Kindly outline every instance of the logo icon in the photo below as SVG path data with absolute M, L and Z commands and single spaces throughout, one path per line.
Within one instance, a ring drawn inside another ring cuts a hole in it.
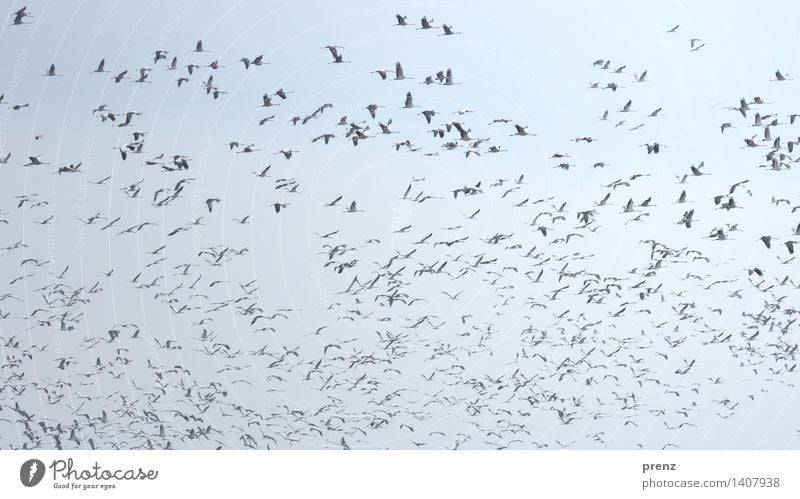
M 33 487 L 39 484 L 43 478 L 45 473 L 45 466 L 43 462 L 37 459 L 30 459 L 23 463 L 20 469 L 20 480 L 23 485 L 27 487 Z

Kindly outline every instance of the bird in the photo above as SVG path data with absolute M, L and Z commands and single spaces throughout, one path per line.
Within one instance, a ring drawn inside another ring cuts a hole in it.
M 315 137 L 311 139 L 311 142 L 314 143 L 320 140 L 323 140 L 326 145 L 329 144 L 330 140 L 336 137 L 334 134 L 327 133 L 322 135 Z
M 23 7 L 18 10 L 10 16 L 14 18 L 11 25 L 15 25 L 30 24 L 23 19 L 30 17 L 34 17 L 27 11 L 27 7 Z
M 447 36 L 451 35 L 462 34 L 459 32 L 454 32 L 452 28 L 453 27 L 446 24 L 442 24 L 443 33 L 438 36 Z
M 377 109 L 383 107 L 375 104 L 369 104 L 366 108 L 370 114 L 371 118 L 374 119 L 376 118 L 376 113 Z
M 42 162 L 39 158 L 43 155 L 39 154 L 41 155 L 33 156 L 29 156 L 28 159 L 30 161 L 22 166 L 37 166 L 50 164 L 46 162 Z
M 654 117 L 658 116 L 662 108 L 658 108 L 649 114 L 648 113 L 648 117 Z
M 47 77 L 59 76 L 63 76 L 62 74 L 56 73 L 56 71 L 55 64 L 51 64 L 48 70 L 48 71 L 43 75 Z
M 378 69 L 371 72 L 377 74 L 380 76 L 381 80 L 387 80 L 388 76 L 388 72 L 389 73 L 393 71 L 386 69 Z
M 345 213 L 355 213 L 363 211 L 358 209 L 357 208 L 356 201 L 352 201 L 348 207 L 345 211 Z
M 396 14 L 395 16 L 397 21 L 397 25 L 396 23 L 395 26 L 406 26 L 413 25 L 413 23 L 408 23 L 407 20 L 408 16 L 405 16 L 400 14 Z
M 300 151 L 294 150 L 281 150 L 277 152 L 274 154 L 279 154 L 283 155 L 286 160 L 288 160 L 292 158 L 293 154 L 298 152 Z
M 694 52 L 698 51 L 705 46 L 705 43 L 698 43 L 702 41 L 701 40 L 697 38 L 694 38 L 690 39 L 690 50 Z
M 425 118 L 427 123 L 430 124 L 433 118 L 436 114 L 435 110 L 425 110 L 420 113 L 420 115 L 421 115 Z
M 411 92 L 407 92 L 403 108 L 406 109 L 417 107 L 420 107 L 413 104 L 413 98 Z
M 274 94 L 274 95 L 279 97 L 284 100 L 288 98 L 288 94 L 294 93 L 291 91 L 286 91 L 282 88 L 279 88 Z
M 280 105 L 272 102 L 270 94 L 266 93 L 262 95 L 262 103 L 260 107 L 268 107 Z
M 337 203 L 341 200 L 343 196 L 341 195 L 340 195 L 332 201 L 324 204 L 325 207 L 331 207 L 336 206 Z
M 647 152 L 648 156 L 650 154 L 658 154 L 662 148 L 666 147 L 666 146 L 657 142 L 651 144 L 649 143 L 642 144 L 640 147 L 646 147 Z
M 512 136 L 535 136 L 535 134 L 532 134 L 528 132 L 528 126 L 523 126 L 518 124 L 514 124 L 515 132 Z
M 434 21 L 433 19 L 429 19 L 425 16 L 424 15 L 421 19 L 421 27 L 416 29 L 423 29 L 421 30 L 429 29 L 433 29 L 437 27 L 432 24 Z
M 784 75 L 780 70 L 776 70 L 775 73 L 775 79 L 772 81 L 787 81 L 792 79 L 788 78 L 789 74 Z
M 170 52 L 166 50 L 155 50 L 153 60 L 154 64 L 157 64 L 159 60 L 166 60 L 167 56 Z
M 105 73 L 109 72 L 104 69 L 105 65 L 105 59 L 101 59 L 101 60 L 97 67 L 93 72 L 96 73 Z
M 330 63 L 338 64 L 341 63 L 349 63 L 350 61 L 343 60 L 343 55 L 338 52 L 338 49 L 343 48 L 343 47 L 336 45 L 328 45 L 322 48 L 324 49 L 328 49 L 333 59 Z
M 202 40 L 198 40 L 193 51 L 194 52 L 198 53 L 202 53 L 209 52 L 208 50 L 204 50 Z
M 207 198 L 205 202 L 207 208 L 209 212 L 212 212 L 213 204 L 216 203 L 220 203 L 222 199 L 216 198 Z

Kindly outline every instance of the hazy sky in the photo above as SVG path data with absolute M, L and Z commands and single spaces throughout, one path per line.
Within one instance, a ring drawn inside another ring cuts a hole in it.
M 196 261 L 201 248 L 222 245 L 250 251 L 222 267 L 192 269 L 208 281 L 219 280 L 209 301 L 240 297 L 239 283 L 258 278 L 260 305 L 266 310 L 297 308 L 279 334 L 259 337 L 233 309 L 217 316 L 216 329 L 229 342 L 248 352 L 264 344 L 319 350 L 318 338 L 303 335 L 329 323 L 337 338 L 373 338 L 380 325 L 370 321 L 344 326 L 324 310 L 350 282 L 326 268 L 319 235 L 340 229 L 337 241 L 355 246 L 373 237 L 382 242 L 359 252 L 365 281 L 373 264 L 411 247 L 392 231 L 413 223 L 415 238 L 464 222 L 464 216 L 481 207 L 482 215 L 467 229 L 472 238 L 462 251 L 477 254 L 486 248 L 480 239 L 511 232 L 546 251 L 555 251 L 527 225 L 538 211 L 511 207 L 509 201 L 555 197 L 554 203 L 567 202 L 569 223 L 611 191 L 611 206 L 596 234 L 573 243 L 568 250 L 594 255 L 585 269 L 617 276 L 649 264 L 647 239 L 704 252 L 712 262 L 678 268 L 741 283 L 704 293 L 672 272 L 664 288 L 688 291 L 680 301 L 694 302 L 710 327 L 742 331 L 741 311 L 758 311 L 765 297 L 751 294 L 741 303 L 726 299 L 726 292 L 748 285 L 746 268 L 769 268 L 770 278 L 797 275 L 797 264 L 779 266 L 774 255 L 788 256 L 782 245 L 768 253 L 757 238 L 768 233 L 783 239 L 800 220 L 768 201 L 774 196 L 798 204 L 796 170 L 773 172 L 757 168 L 766 150 L 743 149 L 743 138 L 764 133 L 726 107 L 760 95 L 767 103 L 761 113 L 800 113 L 798 82 L 770 82 L 778 68 L 791 78 L 800 71 L 795 23 L 799 7 L 791 2 L 518 2 L 365 3 L 345 2 L 12 2 L 5 10 L 10 14 L 27 4 L 32 24 L 0 27 L 0 91 L 10 105 L 30 103 L 29 109 L 0 108 L 0 158 L 12 152 L 10 163 L 0 166 L 0 208 L 11 223 L 0 226 L 0 247 L 22 240 L 29 246 L 22 252 L 0 256 L 0 281 L 8 282 L 23 273 L 18 261 L 28 257 L 51 261 L 33 277 L 2 289 L 26 300 L 13 315 L 26 315 L 42 305 L 37 289 L 69 265 L 72 285 L 104 286 L 86 309 L 80 332 L 57 336 L 59 350 L 91 364 L 98 355 L 81 349 L 79 337 L 103 336 L 114 324 L 134 322 L 154 338 L 188 341 L 198 335 L 197 318 L 173 314 L 152 296 L 186 282 L 173 266 Z M 692 420 L 699 427 L 667 437 L 658 426 L 630 433 L 618 424 L 583 421 L 579 430 L 532 419 L 544 436 L 572 440 L 603 427 L 617 447 L 658 446 L 670 441 L 692 448 L 794 448 L 800 397 L 783 385 L 760 396 L 721 425 L 711 400 L 725 396 L 745 399 L 763 386 L 729 352 L 699 347 L 681 352 L 698 358 L 698 382 L 722 375 L 728 382 L 701 395 L 708 408 Z M 419 278 L 407 289 L 431 299 L 410 317 L 432 312 L 452 321 L 471 311 L 477 323 L 492 323 L 495 354 L 474 359 L 475 378 L 507 372 L 529 313 L 541 329 L 553 320 L 521 305 L 525 297 L 542 292 L 515 280 L 519 304 L 501 316 L 495 313 L 496 292 L 476 278 L 457 304 L 438 293 L 451 284 Z M 456 118 L 468 124 L 474 138 L 486 138 L 508 152 L 475 158 L 442 149 L 429 130 Z M 302 383 L 289 384 L 280 395 L 237 384 L 232 391 L 245 403 L 315 406 L 319 394 Z M 144 278 L 164 277 L 156 289 L 136 290 L 128 281 L 157 257 L 149 255 L 171 230 L 202 215 L 205 224 L 169 240 L 166 263 L 143 271 Z M 661 333 L 648 325 L 675 318 L 667 306 L 652 316 L 628 316 L 606 335 L 642 335 L 661 346 Z M 525 174 L 525 193 L 452 199 L 452 190 L 481 181 L 485 191 L 495 179 L 513 179 Z M 746 178 L 753 195 L 736 195 L 744 210 L 715 211 L 711 198 Z M 627 217 L 613 217 L 630 197 L 639 203 L 650 195 L 656 205 L 646 223 L 625 224 Z M 201 66 L 180 89 L 175 82 L 190 62 L 204 66 L 215 59 L 223 67 L 212 73 L 223 94 L 215 101 L 201 87 L 212 71 Z M 191 176 L 180 203 L 163 210 L 152 205 L 153 191 Z M 142 162 L 160 154 L 189 156 L 191 167 L 187 173 L 164 173 Z M 11 318 L 0 322 L 1 334 L 27 335 L 32 343 L 47 342 L 48 331 Z M 336 124 L 345 114 L 349 121 L 366 121 L 373 136 L 354 147 Z M 138 111 L 131 127 L 116 127 L 91 112 L 102 103 L 115 112 Z M 416 204 L 398 200 L 413 177 L 426 179 L 414 188 L 445 199 Z M 116 149 L 132 140 L 131 131 L 146 131 L 146 150 L 123 161 Z M 122 217 L 118 230 L 100 232 L 77 221 L 99 212 L 108 218 Z M 744 231 L 723 244 L 702 237 L 724 223 L 740 223 Z M 428 366 L 419 358 L 395 384 L 428 390 L 418 379 Z M 205 357 L 184 352 L 180 362 L 194 366 L 197 377 L 215 378 Z M 454 26 L 455 36 L 416 29 L 422 15 Z M 17 209 L 14 196 L 33 193 L 50 202 L 43 210 Z M 400 60 L 410 80 L 382 82 L 374 70 L 392 68 Z M 456 86 L 423 85 L 424 77 L 452 67 Z M 389 432 L 365 447 L 409 447 L 408 440 Z M 115 82 L 110 78 L 124 70 L 135 80 L 141 67 L 154 68 L 147 83 Z M 528 127 L 537 137 L 512 137 L 512 124 L 488 124 L 501 116 Z M 677 178 L 702 161 L 709 175 L 678 186 Z M 361 215 L 321 207 L 341 194 L 343 207 L 357 199 Z M 293 126 L 289 118 L 306 116 L 325 103 L 334 105 L 310 124 Z M 603 187 L 635 173 L 648 174 L 627 191 Z M 649 404 L 681 404 L 670 395 L 645 387 Z M 275 178 L 296 178 L 300 193 L 290 194 L 274 189 Z M 292 92 L 275 107 L 259 108 L 262 93 Z M 145 221 L 159 224 L 137 235 L 116 236 L 120 229 Z M 128 199 L 120 189 L 143 179 L 142 199 Z M 437 156 L 426 156 L 393 146 L 405 138 Z M 56 167 L 82 161 L 81 175 L 53 175 Z M 38 379 L 62 375 L 49 363 L 34 366 Z M 692 207 L 698 220 L 690 231 L 675 223 Z M 566 297 L 558 308 L 581 312 L 583 297 Z M 238 59 L 262 55 L 268 64 L 246 70 Z M 265 378 L 264 362 L 255 359 L 244 377 Z M 338 45 L 347 63 L 333 65 L 326 45 Z M 26 157 L 41 154 L 48 166 L 22 168 Z M 331 130 L 337 137 L 328 147 L 309 140 Z M 668 376 L 684 362 L 679 356 L 653 376 Z M 554 153 L 569 154 L 570 170 L 555 168 Z M 232 140 L 260 151 L 239 155 L 227 146 Z M 609 59 L 619 75 L 592 67 L 596 59 Z M 144 367 L 131 364 L 127 377 L 139 386 Z M 378 124 L 391 118 L 396 135 L 380 136 Z M 660 155 L 647 155 L 641 143 L 665 144 Z M 786 127 L 772 133 L 787 142 L 800 133 Z M 414 27 L 394 27 L 396 13 L 407 14 Z M 431 126 L 418 114 L 424 108 L 438 111 Z M 169 50 L 167 61 L 153 62 L 154 50 Z M 401 110 L 407 91 L 419 108 Z M 204 202 L 208 197 L 222 200 L 209 215 Z M 153 360 L 173 362 L 165 352 L 151 351 Z M 364 107 L 373 103 L 381 106 L 374 121 Z M 290 204 L 278 217 L 272 208 L 276 201 Z M 165 71 L 172 56 L 178 57 L 179 71 Z M 275 153 L 280 149 L 300 151 L 289 160 Z M 270 180 L 252 175 L 271 164 Z M 618 91 L 589 88 L 618 81 Z M 691 205 L 674 205 L 683 188 Z M 43 77 L 52 62 L 62 77 Z M 590 389 L 563 395 L 596 398 Z M 209 53 L 191 53 L 200 38 Z M 109 73 L 92 73 L 102 58 Z M 451 429 L 460 425 L 443 416 L 438 421 Z M 107 187 L 89 184 L 111 174 Z M 634 113 L 618 113 L 630 98 Z M 590 144 L 571 140 L 586 135 L 597 140 Z M 786 307 L 793 306 L 796 290 L 787 293 Z M 55 224 L 35 225 L 53 213 Z M 734 128 L 719 133 L 722 122 L 733 122 Z M 250 213 L 250 225 L 233 223 Z M 691 52 L 690 39 L 706 46 Z M 105 383 L 98 394 L 118 389 Z M 647 82 L 633 82 L 646 69 Z M 99 273 L 114 268 L 110 280 Z M 724 315 L 706 311 L 723 306 Z M 259 119 L 276 116 L 262 127 Z M 598 120 L 607 109 L 610 121 Z

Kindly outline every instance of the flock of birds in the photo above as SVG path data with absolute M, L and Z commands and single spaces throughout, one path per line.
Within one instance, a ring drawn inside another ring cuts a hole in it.
M 274 194 L 260 212 L 229 219 L 222 192 L 202 197 L 203 215 L 180 221 L 172 213 L 192 202 L 195 165 L 190 152 L 150 151 L 147 114 L 102 103 L 90 111 L 102 126 L 130 127 L 130 140 L 107 153 L 143 166 L 147 177 L 120 185 L 118 172 L 85 170 L 81 159 L 58 165 L 12 144 L 0 156 L 0 169 L 24 168 L 56 174 L 55 189 L 71 189 L 68 176 L 90 178 L 87 199 L 117 198 L 136 207 L 137 219 L 98 207 L 78 220 L 61 220 L 48 195 L 34 188 L 4 201 L 0 217 L 0 264 L 5 281 L 0 292 L 0 449 L 354 448 L 540 448 L 626 446 L 661 448 L 685 446 L 711 423 L 724 425 L 773 392 L 792 391 L 797 369 L 796 248 L 800 243 L 799 202 L 764 197 L 765 173 L 787 175 L 800 157 L 793 155 L 800 138 L 791 132 L 798 115 L 770 111 L 764 99 L 756 97 L 714 108 L 722 115 L 721 137 L 746 129 L 740 145 L 753 165 L 746 179 L 716 185 L 714 165 L 679 166 L 674 190 L 646 161 L 671 150 L 654 136 L 635 150 L 637 169 L 598 158 L 588 164 L 575 164 L 564 142 L 544 162 L 564 176 L 579 168 L 606 169 L 612 177 L 579 207 L 554 192 L 544 196 L 533 167 L 499 179 L 460 179 L 448 190 L 437 190 L 425 177 L 410 177 L 390 202 L 414 210 L 414 221 L 392 227 L 386 237 L 367 222 L 374 208 L 343 192 L 314 208 L 342 213 L 327 231 L 312 236 L 314 269 L 334 284 L 320 312 L 278 305 L 260 296 L 267 283 L 245 272 L 254 250 L 233 235 L 188 256 L 174 249 L 206 225 L 256 225 L 262 216 L 281 217 L 304 203 L 300 181 L 280 169 L 305 151 L 288 148 L 265 150 L 262 145 L 234 140 L 224 145 L 231 155 L 253 155 L 254 170 L 232 175 L 271 187 Z M 248 98 L 267 113 L 252 126 L 282 121 L 293 127 L 318 126 L 306 147 L 378 143 L 390 153 L 476 162 L 484 155 L 508 153 L 515 141 L 537 141 L 537 130 L 516 118 L 477 122 L 478 111 L 429 107 L 425 89 L 471 84 L 455 67 L 409 76 L 402 64 L 372 70 L 376 85 L 399 81 L 395 106 L 363 101 L 349 116 L 336 115 L 337 103 L 323 103 L 304 116 L 280 113 L 280 104 L 295 97 L 291 88 L 250 96 L 231 93 L 222 81 L 271 63 L 261 54 L 224 62 L 205 55 L 214 51 L 199 40 L 190 54 L 209 60 L 187 64 L 164 48 L 154 51 L 150 67 L 111 70 L 102 59 L 93 73 L 108 74 L 114 83 L 150 84 L 170 73 L 179 88 L 198 78 L 209 100 Z M 139 244 L 138 269 L 130 275 L 74 261 L 13 237 L 76 222 L 84 231 L 107 235 L 113 245 Z M 166 313 L 178 332 L 169 336 L 124 303 L 116 305 L 124 322 L 105 324 L 91 316 L 93 303 L 124 289 L 135 290 Z M 644 131 L 663 114 L 660 106 L 620 96 L 618 107 L 589 118 L 611 130 Z M 606 58 L 587 62 L 597 76 L 588 89 L 616 99 L 628 86 L 655 85 L 644 67 L 633 75 Z M 595 241 L 633 229 L 653 235 L 621 250 L 630 268 L 616 273 Z M 786 233 L 754 233 L 759 227 L 744 227 L 740 214 L 746 209 L 770 209 L 785 223 Z M 453 25 L 397 14 L 393 29 L 428 30 L 442 37 L 460 37 Z M 725 258 L 724 246 L 757 243 L 756 264 Z M 490 226 L 481 221 L 495 204 L 519 214 L 518 219 Z M 323 45 L 331 64 L 360 64 L 344 46 Z M 417 136 L 392 121 L 405 112 L 430 130 Z M 11 15 L 14 30 L 37 19 L 24 7 Z M 72 70 L 54 62 L 42 77 L 68 80 Z M 692 197 L 696 182 L 718 189 L 711 200 Z M 598 138 L 578 133 L 569 146 L 591 148 Z M 32 105 L 0 99 L 12 116 Z M 733 365 L 738 377 L 720 377 L 719 365 Z M 692 37 L 686 52 L 701 51 L 706 42 Z M 773 79 L 781 84 L 792 79 L 778 69 Z M 695 244 L 674 245 L 675 233 Z M 733 315 L 736 328 L 717 325 Z M 32 133 L 32 147 L 47 140 Z M 447 52 L 447 45 L 432 43 L 433 50 Z M 679 37 L 680 25 L 666 33 Z

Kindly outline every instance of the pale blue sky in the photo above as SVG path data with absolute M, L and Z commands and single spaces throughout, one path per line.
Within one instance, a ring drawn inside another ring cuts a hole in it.
M 0 207 L 18 222 L 0 228 L 2 241 L 26 240 L 26 256 L 49 259 L 56 274 L 68 264 L 88 286 L 100 278 L 99 270 L 117 269 L 85 320 L 86 334 L 97 334 L 117 322 L 136 322 L 159 338 L 184 338 L 195 333 L 188 317 L 172 316 L 145 291 L 132 290 L 126 281 L 154 258 L 144 253 L 157 247 L 166 232 L 203 214 L 206 226 L 170 241 L 164 288 L 179 284 L 170 267 L 194 258 L 200 248 L 218 244 L 251 248 L 249 255 L 213 272 L 216 279 L 238 281 L 260 279 L 260 299 L 267 309 L 302 307 L 275 342 L 317 346 L 301 335 L 332 319 L 318 311 L 337 298 L 342 281 L 324 267 L 316 234 L 340 229 L 350 243 L 376 237 L 385 243 L 372 260 L 384 260 L 394 254 L 394 229 L 409 224 L 434 229 L 463 222 L 461 215 L 481 207 L 484 215 L 471 226 L 472 242 L 464 251 L 483 251 L 478 238 L 514 231 L 541 245 L 527 225 L 537 211 L 511 208 L 494 193 L 479 201 L 449 198 L 452 189 L 525 174 L 527 194 L 514 193 L 513 200 L 553 196 L 569 205 L 571 225 L 577 209 L 590 209 L 609 189 L 602 186 L 635 173 L 651 173 L 627 191 L 615 191 L 598 235 L 574 249 L 595 254 L 604 272 L 621 274 L 647 262 L 639 240 L 654 238 L 674 248 L 692 247 L 712 255 L 723 266 L 715 278 L 738 276 L 746 287 L 746 267 L 768 267 L 773 278 L 797 268 L 777 265 L 774 254 L 786 256 L 783 247 L 767 253 L 756 238 L 768 233 L 783 238 L 798 221 L 768 203 L 772 195 L 798 204 L 796 171 L 761 171 L 762 151 L 742 150 L 742 138 L 763 132 L 724 107 L 758 95 L 772 104 L 761 112 L 800 113 L 798 82 L 771 82 L 775 69 L 800 77 L 795 19 L 800 12 L 792 2 L 515 2 L 490 4 L 474 1 L 422 3 L 374 2 L 227 2 L 50 2 L 11 2 L 9 14 L 25 4 L 34 15 L 31 25 L 0 27 L 0 92 L 10 104 L 31 104 L 18 112 L 0 106 L 0 157 L 11 151 L 11 163 L 1 166 Z M 777 388 L 720 426 L 712 409 L 695 421 L 702 429 L 679 434 L 683 447 L 797 447 L 793 438 L 800 398 Z M 477 136 L 509 152 L 465 159 L 463 152 L 444 152 L 428 130 L 452 119 L 463 119 Z M 159 153 L 191 157 L 190 183 L 180 204 L 161 211 L 147 202 L 156 188 L 171 186 L 181 177 L 141 163 Z M 761 388 L 758 382 L 743 381 L 730 354 L 697 349 L 704 374 L 729 377 L 728 394 L 704 394 L 707 403 L 716 396 L 743 396 Z M 422 310 L 456 318 L 466 310 L 491 319 L 492 290 L 474 287 L 457 306 L 440 297 Z M 122 219 L 121 228 L 146 220 L 160 224 L 155 230 L 122 240 L 114 233 L 85 230 L 76 220 L 98 212 Z M 213 101 L 201 87 L 211 70 L 202 67 L 179 89 L 174 81 L 186 71 L 165 71 L 173 55 L 181 66 L 219 61 L 214 83 L 227 93 Z M 710 198 L 747 177 L 754 196 L 737 198 L 747 209 L 731 213 L 714 210 Z M 59 223 L 43 228 L 32 224 L 46 212 L 17 211 L 11 196 L 25 192 L 46 198 Z M 396 201 L 413 177 L 425 177 L 425 193 L 446 197 L 435 209 Z M 657 206 L 646 224 L 625 225 L 622 217 L 613 218 L 630 196 L 638 203 L 650 195 Z M 620 432 L 614 446 L 661 445 L 667 440 L 661 427 L 628 435 L 610 422 L 606 432 Z M 334 124 L 343 116 L 368 123 L 374 136 L 354 147 Z M 395 12 L 418 24 L 423 14 L 462 33 L 446 38 L 439 31 L 392 26 Z M 117 112 L 140 111 L 131 127 L 117 128 L 91 114 L 100 103 Z M 251 175 L 269 163 L 274 177 L 296 177 L 301 194 L 280 194 L 269 180 Z M 122 161 L 114 148 L 129 142 L 132 130 L 147 131 L 147 152 Z M 712 228 L 739 221 L 747 231 L 725 246 L 703 238 Z M 685 187 L 699 220 L 691 232 L 675 224 L 688 207 L 672 204 Z M 249 349 L 254 341 L 246 322 L 231 314 L 226 335 Z M 366 211 L 361 218 L 320 207 L 340 194 Z M 496 327 L 515 337 L 525 325 L 521 309 L 497 319 Z M 708 324 L 738 332 L 740 309 L 708 316 Z M 423 77 L 451 67 L 458 86 L 422 86 Z M 681 187 L 674 179 L 702 160 L 711 175 Z M 400 60 L 410 80 L 382 82 L 373 70 L 392 67 Z M 109 78 L 125 69 L 135 79 L 141 66 L 154 68 L 148 83 L 114 82 Z M 487 125 L 500 116 L 528 126 L 537 137 L 511 137 L 512 125 Z M 259 108 L 261 95 L 282 88 L 293 93 L 277 107 Z M 299 383 L 285 400 L 313 406 L 317 394 Z M 290 117 L 307 115 L 325 102 L 334 106 L 307 126 L 291 126 Z M 119 188 L 145 178 L 142 202 L 126 199 Z M 407 138 L 438 157 L 394 150 L 394 143 Z M 477 376 L 506 369 L 496 358 L 476 361 Z M 82 161 L 85 175 L 52 175 L 54 167 Z M 32 298 L 27 313 L 38 306 L 38 281 L 12 290 Z M 696 293 L 698 308 L 715 307 L 725 294 Z M 625 321 L 626 334 L 636 334 L 657 316 Z M 2 262 L 2 278 L 18 276 L 17 255 Z M 392 434 L 367 445 L 406 447 L 408 442 Z M 595 59 L 611 59 L 611 68 L 626 67 L 616 76 L 591 66 Z M 238 59 L 261 54 L 269 64 L 247 70 Z M 254 144 L 261 152 L 235 155 L 226 143 Z M 588 88 L 590 82 L 613 81 L 625 87 L 615 92 Z M 37 153 L 51 166 L 31 169 L 17 166 Z M 329 44 L 341 45 L 346 64 L 330 64 Z M 309 140 L 329 130 L 340 136 L 327 147 Z M 378 123 L 391 118 L 397 135 L 378 137 Z M 574 167 L 564 172 L 550 156 L 567 152 Z M 658 155 L 647 155 L 640 144 L 657 141 L 668 146 Z M 507 337 L 497 339 L 497 351 L 512 352 L 517 346 Z M 239 386 L 242 401 L 259 401 L 260 393 Z M 204 201 L 212 196 L 223 199 L 212 215 L 206 212 Z M 216 298 L 239 296 L 238 286 L 229 283 Z M 431 126 L 418 113 L 424 108 L 438 111 Z M 382 105 L 373 123 L 364 107 L 371 103 Z M 290 161 L 273 154 L 280 149 L 300 150 Z M 400 109 L 409 90 L 419 109 Z M 278 218 L 271 208 L 275 201 L 291 204 Z M 167 61 L 152 62 L 157 48 L 170 51 Z M 250 213 L 254 222 L 243 227 L 230 221 Z M 43 77 L 51 62 L 64 77 Z M 107 188 L 87 183 L 114 174 Z M 800 133 L 787 128 L 778 132 L 786 142 Z M 210 53 L 190 53 L 199 38 Z M 583 299 L 567 298 L 563 308 L 582 306 Z M 689 51 L 692 37 L 706 44 L 700 51 Z M 109 74 L 92 74 L 103 57 Z M 616 113 L 631 98 L 635 113 Z M 645 70 L 648 82 L 633 83 L 633 75 Z M 584 135 L 598 139 L 592 144 L 570 142 Z M 372 323 L 360 326 L 359 334 L 374 335 Z M 720 134 L 719 124 L 729 121 L 737 127 Z M 674 403 L 668 395 L 652 394 L 652 400 Z M 258 120 L 274 114 L 274 121 L 258 127 Z M 454 111 L 466 108 L 476 111 L 459 118 Z M 664 286 L 680 289 L 685 285 L 675 279 Z M 763 298 L 757 295 L 749 305 L 757 308 Z M 421 279 L 417 292 L 431 291 Z M 609 109 L 610 122 L 597 121 Z M 519 281 L 520 294 L 532 293 Z M 662 107 L 658 118 L 645 116 Z M 591 169 L 598 160 L 610 166 Z

